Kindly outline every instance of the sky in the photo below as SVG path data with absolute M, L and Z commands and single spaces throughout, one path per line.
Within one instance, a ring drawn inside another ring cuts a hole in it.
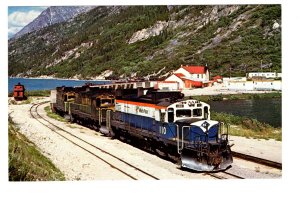
M 10 38 L 16 33 L 19 31 L 25 26 L 35 19 L 41 12 L 47 8 L 47 6 L 8 6 L 8 38 Z

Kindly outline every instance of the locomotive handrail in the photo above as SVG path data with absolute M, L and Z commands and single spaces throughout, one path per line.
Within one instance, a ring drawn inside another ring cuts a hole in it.
M 177 132 L 177 150 L 178 154 L 181 154 L 181 150 L 183 150 L 179 148 L 180 143 L 179 130 L 179 126 L 176 124 L 175 124 Z
M 221 131 L 220 132 L 222 136 L 224 133 L 224 122 L 220 122 L 220 127 Z

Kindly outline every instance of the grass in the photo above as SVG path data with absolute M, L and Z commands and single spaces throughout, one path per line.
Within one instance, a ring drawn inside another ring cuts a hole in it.
M 55 166 L 51 161 L 40 153 L 34 143 L 30 142 L 25 136 L 20 133 L 15 123 L 14 123 L 9 116 L 9 124 L 8 128 L 9 136 L 9 181 L 54 181 L 58 180 L 61 181 L 65 180 L 64 174 L 58 169 Z
M 66 122 L 66 119 L 57 114 L 52 112 L 50 108 L 50 106 L 46 106 L 44 109 L 46 112 L 47 116 L 54 119 L 62 122 Z
M 50 90 L 33 90 L 31 91 L 25 91 L 25 96 L 29 97 L 32 96 L 39 96 L 46 97 L 50 96 Z M 14 96 L 13 95 L 13 92 L 9 92 L 8 95 L 10 97 Z
M 15 99 L 10 100 L 10 104 L 15 105 L 19 105 L 28 104 L 32 103 L 33 99 L 32 97 L 29 97 L 25 100 L 19 101 L 13 100 Z
M 211 112 L 211 119 L 218 121 L 221 121 L 225 123 L 230 124 L 230 129 L 229 133 L 230 135 L 246 137 L 246 138 L 265 139 L 274 139 L 278 141 L 282 141 L 282 129 L 280 128 L 275 128 L 268 124 L 260 122 L 255 119 L 244 117 L 236 116 L 231 114 L 223 113 Z

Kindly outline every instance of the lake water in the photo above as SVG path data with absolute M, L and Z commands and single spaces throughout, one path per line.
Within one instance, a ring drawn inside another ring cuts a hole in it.
M 101 84 L 110 83 L 110 81 L 101 81 L 81 80 L 73 80 L 53 79 L 36 79 L 18 78 L 8 78 L 8 91 L 10 92 L 14 91 L 13 90 L 14 85 L 18 84 L 19 82 L 24 85 L 26 90 L 28 91 L 35 90 L 49 90 L 54 89 L 59 86 L 79 86 L 83 85 L 88 82 L 91 82 L 95 84 Z
M 244 116 L 254 118 L 259 121 L 267 123 L 275 127 L 281 127 L 282 120 L 281 109 L 281 98 L 275 98 L 271 99 L 261 99 L 239 100 L 213 101 L 209 102 L 212 111 L 220 112 L 224 112 L 240 116 Z M 13 91 L 13 87 L 19 82 L 25 86 L 26 90 L 47 90 L 54 89 L 58 86 L 79 86 L 83 85 L 88 82 L 91 82 L 97 84 L 101 84 L 110 83 L 110 81 L 101 81 L 79 80 L 72 80 L 50 79 L 37 79 L 15 78 L 8 78 L 9 85 L 9 92 Z
M 207 102 L 210 104 L 211 108 L 212 111 L 229 113 L 234 115 L 243 116 L 254 118 L 258 120 L 259 121 L 267 123 L 275 127 L 281 127 L 282 125 L 282 103 L 281 98 L 274 98 L 270 99 L 264 98 L 266 99 L 261 99 L 239 100 L 231 100 L 219 101 L 215 101 Z

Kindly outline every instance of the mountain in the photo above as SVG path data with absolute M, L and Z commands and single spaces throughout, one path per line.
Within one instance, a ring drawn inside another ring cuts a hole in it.
M 9 76 L 30 77 L 48 76 L 66 78 L 103 78 L 108 76 L 112 78 L 137 77 L 154 77 L 162 79 L 182 65 L 207 65 L 212 75 L 235 76 L 245 76 L 245 72 L 256 71 L 274 71 L 281 72 L 281 5 L 207 5 L 189 6 L 99 6 L 85 13 L 80 14 L 71 20 L 51 25 L 39 30 L 24 35 L 14 40 L 9 40 L 8 51 Z
M 43 28 L 53 24 L 63 22 L 68 20 L 72 18 L 81 13 L 86 12 L 91 9 L 95 7 L 93 6 L 53 6 L 49 7 L 45 10 L 36 18 L 17 33 L 14 36 L 14 38 L 17 38 L 27 33 L 29 33 Z

